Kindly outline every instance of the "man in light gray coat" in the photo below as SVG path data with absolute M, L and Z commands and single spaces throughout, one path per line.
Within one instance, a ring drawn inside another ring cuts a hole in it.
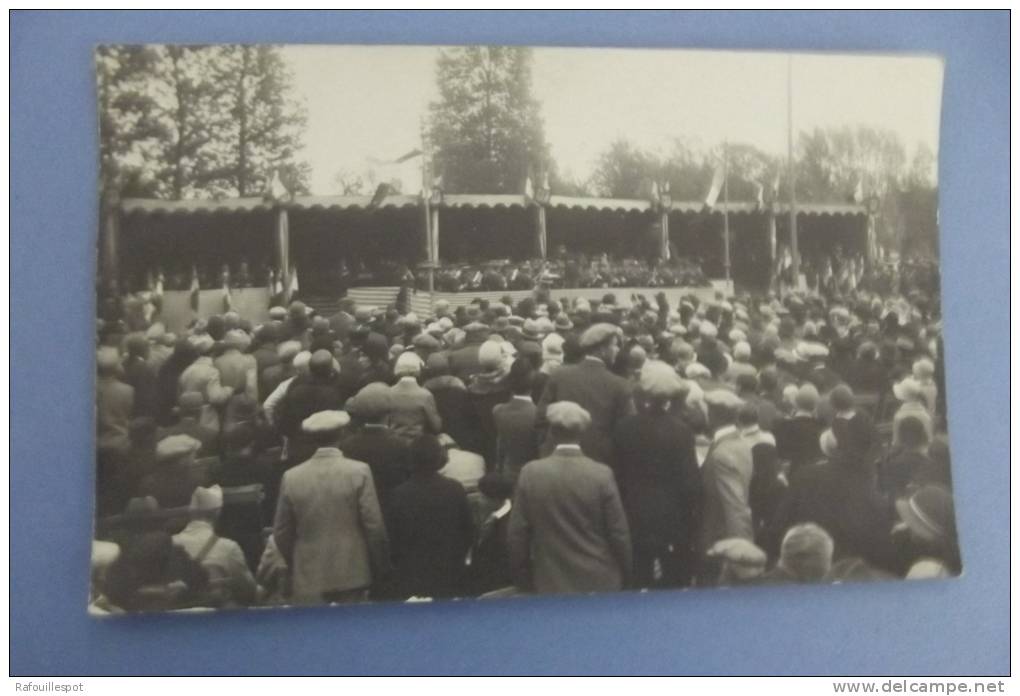
M 516 585 L 523 590 L 545 593 L 595 592 L 620 590 L 626 585 L 631 571 L 632 555 L 629 529 L 613 474 L 609 467 L 582 455 L 580 444 L 583 433 L 591 424 L 591 415 L 574 402 L 558 402 L 549 405 L 546 414 L 555 448 L 550 456 L 527 463 L 520 472 L 508 532 L 511 569 Z
M 318 447 L 310 459 L 286 472 L 283 477 L 273 532 L 275 542 L 289 569 L 292 601 L 296 603 L 354 602 L 367 600 L 369 588 L 389 571 L 388 540 L 370 469 L 367 464 L 345 458 L 337 447 L 341 431 L 351 420 L 344 411 L 321 411 L 303 420 L 302 429 Z

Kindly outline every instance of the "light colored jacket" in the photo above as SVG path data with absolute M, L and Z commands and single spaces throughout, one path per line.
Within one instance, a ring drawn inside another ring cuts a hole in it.
M 392 407 L 389 416 L 389 424 L 396 434 L 408 442 L 426 432 L 436 434 L 441 433 L 442 423 L 433 394 L 419 385 L 413 377 L 402 377 L 390 390 Z
M 207 356 L 202 356 L 184 370 L 179 378 L 178 387 L 178 394 L 191 391 L 198 392 L 205 396 L 206 404 L 198 421 L 204 426 L 219 431 L 220 424 L 217 408 L 225 404 L 233 394 L 233 389 L 221 384 L 219 371 L 215 366 L 211 357 Z
M 704 500 L 702 534 L 702 548 L 707 549 L 719 540 L 737 537 L 753 541 L 754 537 L 751 511 L 749 499 L 751 478 L 753 471 L 752 446 L 758 442 L 755 438 L 745 436 L 735 429 L 716 439 L 709 448 L 702 470 L 702 479 L 704 490 Z
M 215 586 L 223 586 L 234 603 L 245 605 L 253 602 L 256 595 L 256 584 L 240 546 L 233 540 L 221 537 L 210 547 L 203 558 L 198 558 L 215 534 L 211 523 L 204 520 L 192 520 L 181 532 L 173 536 L 173 543 L 184 549 L 192 559 L 198 561 L 207 572 L 211 583 Z
M 231 348 L 214 360 L 214 364 L 220 374 L 220 381 L 223 386 L 231 388 L 236 394 L 238 389 L 243 389 L 252 399 L 257 400 L 259 396 L 258 391 L 258 378 L 257 361 L 253 355 L 241 353 L 237 348 Z
M 319 448 L 309 460 L 286 472 L 282 480 L 274 527 L 274 540 L 290 570 L 293 601 L 301 603 L 321 603 L 324 593 L 368 588 L 379 573 L 385 573 L 389 567 L 388 539 L 370 470 L 367 464 L 345 458 L 337 448 Z

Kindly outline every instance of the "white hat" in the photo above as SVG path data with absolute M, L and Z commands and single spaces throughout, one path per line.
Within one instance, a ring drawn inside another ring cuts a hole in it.
M 924 381 L 932 378 L 935 371 L 934 363 L 929 358 L 921 358 L 913 363 L 912 370 L 913 377 L 920 381 Z
M 747 339 L 746 333 L 742 329 L 734 328 L 729 332 L 728 337 L 731 343 L 737 343 L 746 341 Z
M 922 385 L 917 379 L 912 376 L 908 376 L 899 382 L 893 385 L 893 392 L 897 399 L 901 401 L 919 401 L 924 399 L 924 390 Z
M 618 326 L 608 323 L 597 323 L 585 330 L 582 334 L 579 340 L 579 345 L 582 350 L 590 348 L 599 344 L 611 337 L 620 335 L 620 330 Z
M 715 389 L 705 392 L 704 399 L 707 404 L 722 407 L 738 408 L 744 404 L 743 400 L 733 392 L 727 389 Z
M 91 563 L 92 570 L 101 570 L 111 565 L 120 555 L 121 550 L 119 545 L 113 542 L 98 540 L 93 540 L 92 544 Z
M 201 446 L 201 442 L 193 437 L 183 434 L 169 436 L 159 441 L 156 447 L 156 456 L 157 460 L 162 461 L 174 460 L 184 456 L 194 454 Z
M 296 371 L 300 373 L 307 373 L 312 354 L 310 351 L 304 350 L 294 356 L 292 364 Z
M 685 367 L 685 376 L 689 379 L 694 379 L 711 378 L 711 370 L 706 366 L 698 362 L 692 362 Z
M 157 341 L 165 335 L 166 329 L 163 323 L 159 322 L 154 322 L 146 331 L 144 336 L 151 341 Z
M 718 336 L 718 329 L 711 321 L 704 320 L 699 323 L 698 329 L 701 337 L 714 338 Z
M 201 334 L 193 335 L 188 338 L 188 343 L 201 354 L 207 353 L 212 349 L 215 344 L 214 338 L 207 334 L 203 333 Z
M 224 340 L 225 345 L 229 348 L 235 348 L 241 351 L 246 350 L 251 343 L 251 339 L 246 332 L 240 329 L 233 329 L 225 333 Z
M 277 356 L 284 362 L 293 361 L 294 357 L 300 353 L 303 345 L 298 341 L 288 340 L 277 345 Z
M 340 429 L 348 425 L 350 421 L 350 417 L 345 411 L 335 410 L 328 410 L 318 412 L 308 417 L 302 423 L 302 431 L 309 434 L 329 432 Z
M 97 367 L 101 370 L 109 372 L 115 370 L 120 365 L 120 357 L 116 348 L 104 346 L 97 349 Z
M 640 373 L 640 389 L 651 396 L 671 398 L 684 390 L 684 383 L 674 369 L 666 363 L 658 360 L 648 360 L 642 367 Z
M 498 368 L 503 364 L 505 357 L 505 353 L 502 341 L 489 338 L 479 347 L 478 356 L 479 365 L 485 371 L 492 370 Z
M 394 376 L 416 376 L 420 374 L 424 364 L 421 358 L 416 352 L 410 351 L 400 354 L 395 363 L 394 368 Z
M 750 359 L 751 355 L 751 347 L 745 340 L 741 340 L 734 345 L 733 354 L 734 359 L 742 361 L 746 361 Z
M 562 358 L 563 352 L 563 346 L 565 339 L 557 333 L 550 333 L 542 342 L 543 360 L 548 360 L 558 358 Z
M 566 401 L 560 401 L 549 405 L 546 414 L 548 422 L 552 426 L 575 433 L 585 431 L 591 424 L 591 415 L 577 403 Z
M 220 485 L 214 485 L 207 488 L 200 486 L 196 488 L 192 494 L 189 509 L 192 511 L 201 511 L 206 512 L 221 509 L 223 506 L 223 493 Z
M 812 341 L 800 341 L 797 345 L 794 351 L 794 356 L 801 360 L 821 359 L 829 356 L 829 350 L 824 344 Z

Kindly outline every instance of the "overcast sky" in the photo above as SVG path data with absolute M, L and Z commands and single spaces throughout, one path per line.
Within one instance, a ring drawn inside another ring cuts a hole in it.
M 541 106 L 546 136 L 560 169 L 582 180 L 589 176 L 597 156 L 615 139 L 623 136 L 649 150 L 666 151 L 676 136 L 709 146 L 726 140 L 751 143 L 771 153 L 786 154 L 787 56 L 780 53 L 608 49 L 535 48 L 532 86 Z M 312 164 L 311 188 L 314 194 L 337 193 L 333 179 L 340 169 L 358 171 L 371 159 L 393 159 L 419 145 L 421 121 L 435 95 L 435 47 L 376 46 L 289 46 L 283 50 L 294 71 L 298 97 L 304 100 L 310 113 L 304 157 Z M 937 154 L 943 63 L 936 57 L 798 54 L 793 57 L 793 116 L 795 129 L 864 124 L 894 130 L 911 151 L 922 142 Z

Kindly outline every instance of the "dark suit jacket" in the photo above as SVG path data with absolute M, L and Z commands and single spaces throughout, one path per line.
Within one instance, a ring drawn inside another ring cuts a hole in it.
M 619 423 L 615 433 L 616 447 L 616 474 L 635 547 L 658 548 L 673 544 L 687 550 L 694 547 L 700 514 L 702 489 L 695 449 L 695 440 L 692 432 L 677 416 L 669 412 L 651 412 L 629 416 Z
M 144 360 L 137 358 L 129 358 L 124 364 L 125 382 L 134 388 L 134 395 L 133 416 L 138 417 L 153 417 L 157 416 L 158 400 L 158 388 L 156 371 Z
M 530 400 L 512 398 L 508 401 L 494 406 L 493 415 L 497 434 L 496 467 L 516 480 L 521 470 L 526 463 L 538 457 L 538 443 L 535 425 L 537 406 Z
M 516 584 L 522 589 L 545 593 L 613 591 L 623 589 L 631 571 L 632 555 L 629 527 L 612 471 L 575 450 L 557 448 L 552 456 L 527 463 L 519 476 L 509 527 L 509 543 L 512 573 Z
M 822 425 L 817 419 L 807 416 L 794 416 L 794 417 L 776 422 L 773 431 L 776 442 L 777 453 L 780 459 L 789 460 L 791 464 L 790 471 L 791 476 L 801 467 L 818 461 L 822 456 L 819 439 L 823 429 Z
M 560 401 L 571 401 L 577 403 L 589 412 L 592 422 L 580 443 L 586 455 L 599 462 L 612 466 L 613 460 L 612 433 L 617 424 L 626 416 L 634 413 L 630 384 L 624 379 L 614 374 L 598 359 L 586 358 L 575 364 L 562 366 L 551 373 L 538 407 L 536 426 L 543 435 L 548 425 L 545 416 L 546 409 L 552 403 Z M 541 449 L 543 454 L 551 451 L 551 444 L 547 441 Z
M 441 419 L 444 433 L 450 435 L 460 448 L 482 454 L 482 440 L 477 429 L 474 416 L 466 387 L 462 381 L 451 375 L 443 375 L 426 380 L 423 386 L 432 393 Z
M 479 349 L 485 338 L 473 339 L 462 347 L 450 352 L 448 360 L 451 374 L 459 378 L 467 384 L 471 377 L 481 371 L 478 358 Z
M 364 425 L 361 430 L 342 441 L 341 449 L 345 457 L 368 464 L 373 476 L 377 495 L 381 506 L 385 511 L 391 491 L 408 479 L 410 472 L 410 454 L 405 441 L 396 435 L 388 428 L 382 425 Z
M 276 418 L 280 433 L 291 438 L 299 434 L 303 420 L 319 411 L 343 409 L 346 401 L 349 396 L 337 379 L 319 379 L 309 376 L 296 377 L 278 406 Z
M 771 537 L 771 543 L 776 550 L 786 530 L 795 523 L 814 522 L 828 531 L 834 542 L 834 560 L 856 555 L 881 568 L 896 568 L 896 563 L 892 546 L 891 531 L 894 521 L 891 509 L 877 492 L 872 478 L 855 463 L 843 464 L 831 461 L 808 465 L 792 476 L 788 496 L 778 512 L 776 528 Z
M 392 595 L 404 599 L 409 596 L 454 597 L 464 593 L 465 557 L 473 541 L 473 518 L 466 494 L 461 484 L 436 473 L 425 476 L 415 475 L 392 491 L 386 519 L 391 541 L 394 565 Z

